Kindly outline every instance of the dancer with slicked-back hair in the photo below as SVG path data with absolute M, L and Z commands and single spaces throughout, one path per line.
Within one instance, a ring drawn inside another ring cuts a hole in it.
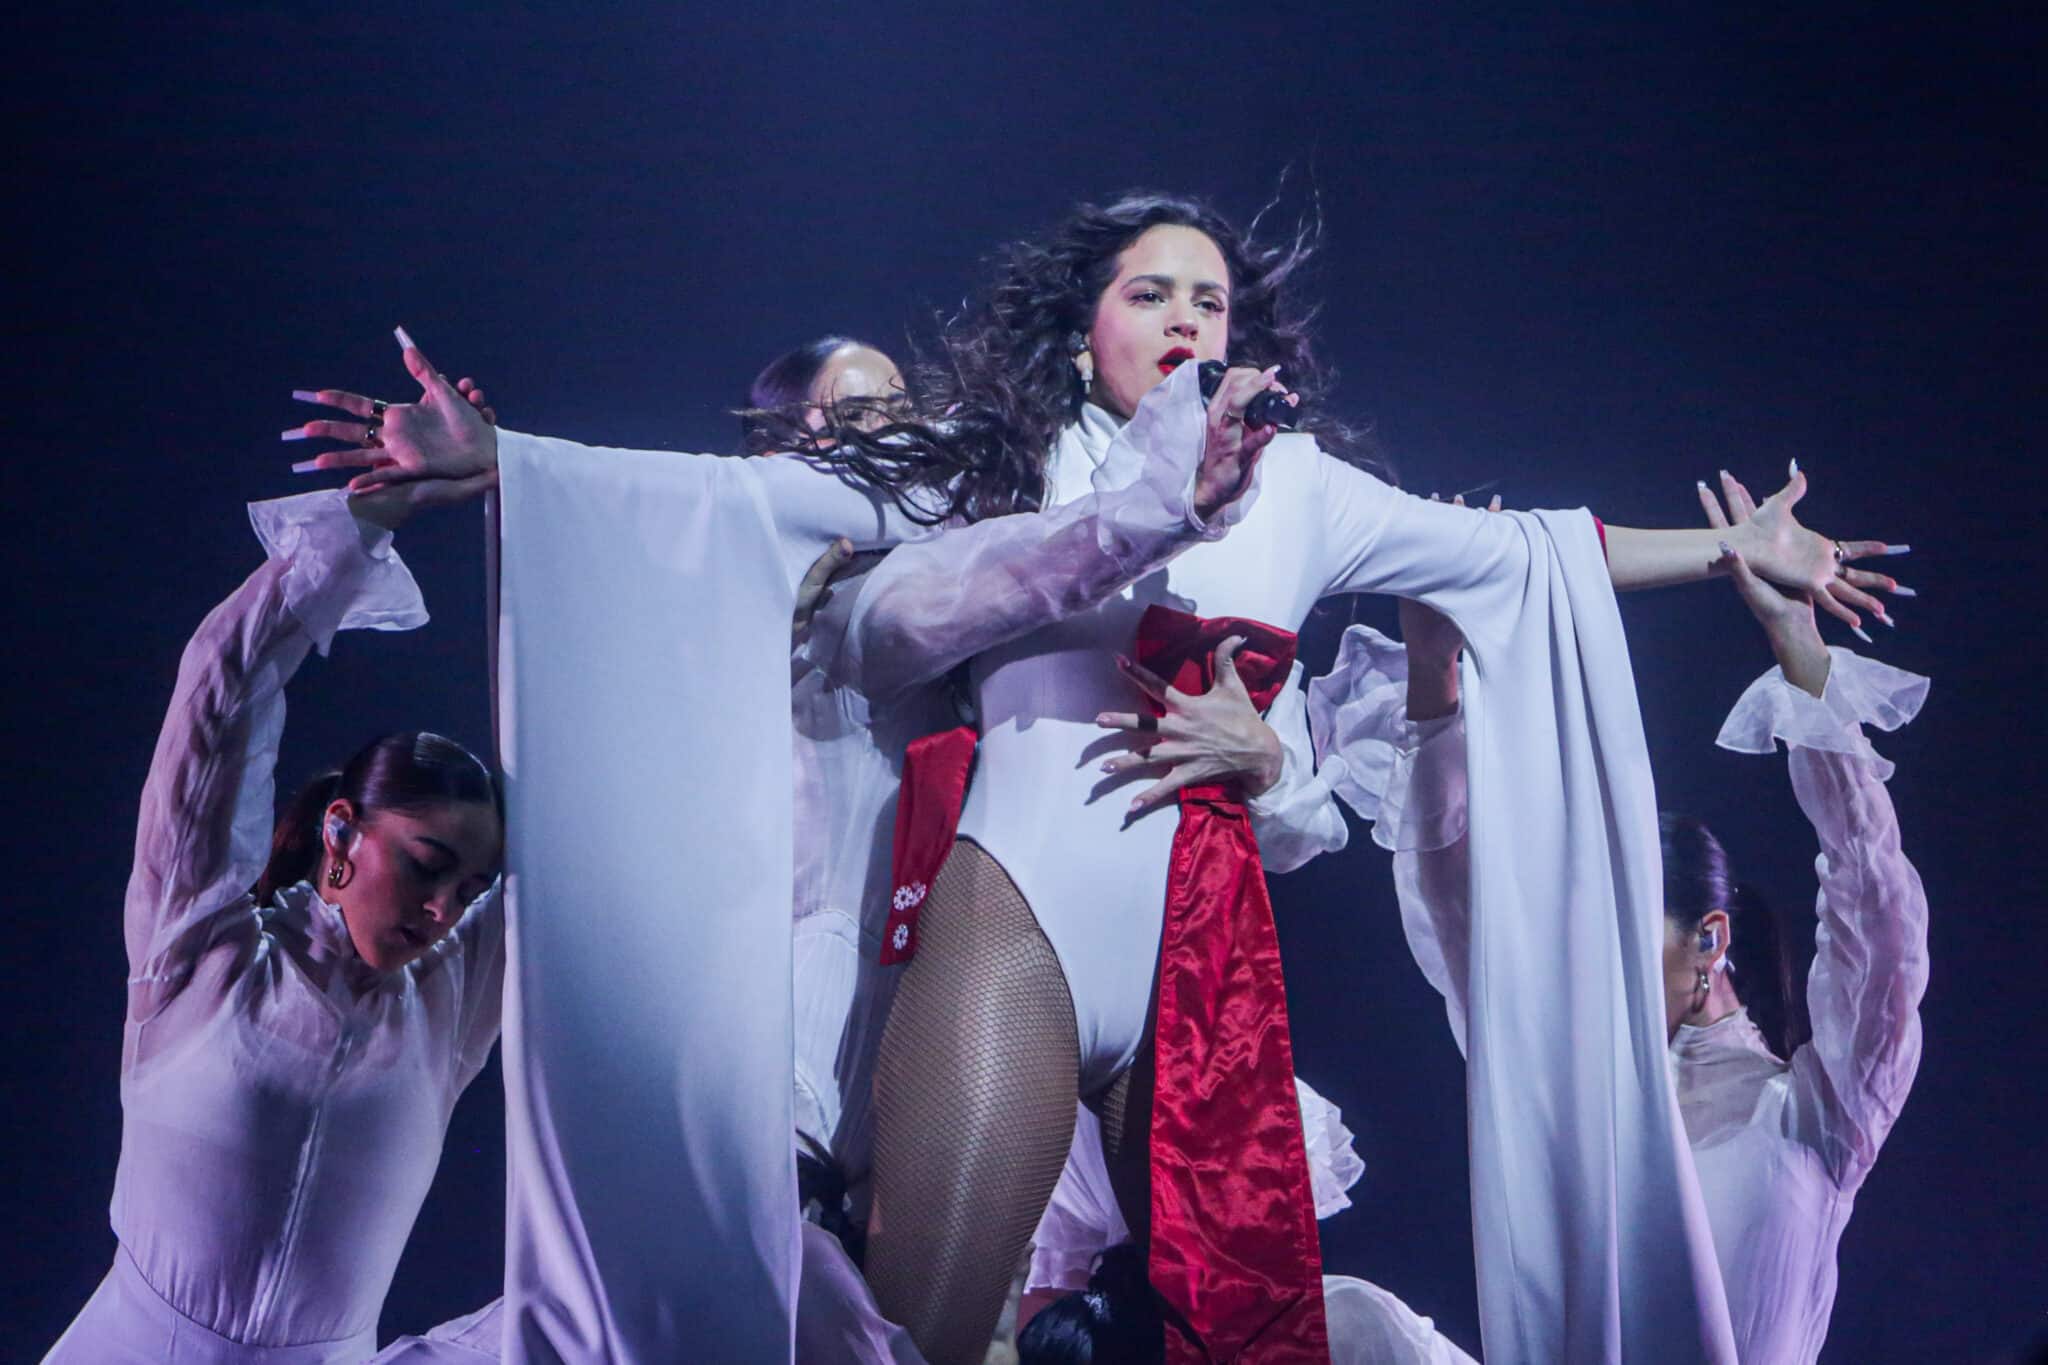
M 1901 848 L 1898 823 L 1885 787 L 1893 766 L 1874 752 L 1863 727 L 1895 729 L 1918 713 L 1928 680 L 1822 642 L 1810 603 L 1764 584 L 1731 545 L 1722 562 L 1765 633 L 1778 665 L 1745 690 L 1722 726 L 1717 743 L 1736 752 L 1767 753 L 1784 743 L 1794 792 L 1819 841 L 1816 953 L 1802 999 L 1772 909 L 1735 877 L 1728 854 L 1700 820 L 1668 814 L 1660 819 L 1662 1004 L 1676 1092 L 1712 1231 L 1739 1360 L 1798 1363 L 1819 1357 L 1837 1287 L 1836 1250 L 1860 1188 L 1905 1100 L 1921 1056 L 1918 1005 L 1928 979 L 1926 896 Z M 1354 626 L 1332 675 L 1312 684 L 1320 745 L 1358 780 L 1337 779 L 1338 791 L 1375 821 L 1375 839 L 1392 851 L 1405 931 L 1423 972 L 1444 995 L 1454 1034 L 1466 1046 L 1471 984 L 1467 771 L 1457 630 L 1439 615 L 1402 603 L 1403 647 Z M 1723 479 L 1738 520 L 1754 507 L 1738 481 Z M 1713 527 L 1726 528 L 1728 516 L 1702 485 Z
M 273 775 L 284 718 L 284 689 L 308 654 L 345 629 L 410 630 L 427 620 L 416 583 L 391 547 L 391 534 L 414 508 L 472 497 L 492 481 L 487 474 L 459 484 L 419 483 L 364 499 L 326 492 L 250 505 L 269 560 L 208 616 L 186 648 L 143 795 L 124 919 L 129 964 L 122 1069 L 123 1139 L 110 1216 L 118 1243 L 113 1268 L 46 1359 L 82 1365 L 274 1365 L 360 1361 L 371 1351 L 381 1305 L 436 1167 L 454 1102 L 484 1064 L 498 1033 L 504 930 L 493 883 L 501 846 L 500 798 L 491 770 L 458 743 L 427 731 L 385 736 L 307 786 L 273 821 Z

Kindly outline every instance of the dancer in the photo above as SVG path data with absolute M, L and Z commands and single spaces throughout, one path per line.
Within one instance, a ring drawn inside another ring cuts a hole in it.
M 1836 1249 L 1860 1188 L 1909 1091 L 1920 1055 L 1919 1001 L 1927 984 L 1926 899 L 1917 873 L 1901 852 L 1897 822 L 1884 785 L 1893 767 L 1873 751 L 1862 727 L 1897 728 L 1919 711 L 1928 680 L 1822 643 L 1810 603 L 1764 584 L 1732 546 L 1723 561 L 1767 638 L 1778 666 L 1747 688 L 1721 728 L 1718 744 L 1738 752 L 1765 753 L 1784 742 L 1795 795 L 1819 839 L 1816 953 L 1805 990 L 1812 1039 L 1804 1042 L 1792 977 L 1770 911 L 1736 880 L 1727 854 L 1704 824 L 1680 816 L 1663 817 L 1663 1003 L 1678 1098 L 1706 1206 L 1741 1361 L 1813 1362 L 1824 1340 L 1837 1284 Z M 1339 790 L 1375 822 L 1375 839 L 1392 850 L 1405 930 L 1423 971 L 1445 996 L 1454 1033 L 1466 1044 L 1471 922 L 1467 896 L 1466 769 L 1457 630 L 1439 616 L 1404 602 L 1405 650 L 1355 627 L 1334 674 L 1313 684 L 1319 733 L 1340 760 Z M 1753 500 L 1735 479 L 1722 477 L 1736 524 L 1753 514 Z M 1733 529 L 1712 491 L 1700 486 L 1711 526 Z
M 1098 717 L 1127 707 L 1115 655 L 1129 647 L 1147 605 L 1163 603 L 1294 627 L 1319 596 L 1363 590 L 1425 595 L 1479 635 L 1490 686 L 1485 834 L 1497 852 L 1475 866 L 1496 989 L 1473 1084 L 1475 1175 L 1487 1338 L 1503 1356 L 1592 1360 L 1670 1347 L 1675 1322 L 1699 1325 L 1679 1354 L 1724 1359 L 1727 1330 L 1660 1058 L 1645 1045 L 1658 1023 L 1629 1006 L 1656 968 L 1643 929 L 1653 806 L 1611 590 L 1704 578 L 1715 563 L 1714 532 L 1634 532 L 1565 513 L 1494 517 L 1406 497 L 1298 437 L 1281 437 L 1265 459 L 1228 539 L 1195 548 L 1127 595 L 991 649 L 975 636 L 991 579 L 946 536 L 898 550 L 863 585 L 836 667 L 875 697 L 952 666 L 971 652 L 984 741 L 955 850 L 926 910 L 927 938 L 892 1011 L 877 1082 L 876 1230 L 868 1268 L 880 1301 L 940 1363 L 972 1359 L 1056 1176 L 1074 1091 L 1097 1098 L 1113 1172 L 1145 1151 L 1142 1067 L 1174 820 L 1125 815 L 1102 798 L 1086 762 Z M 1285 292 L 1300 249 L 1260 252 L 1202 205 L 1149 195 L 1078 213 L 1045 239 L 1013 249 L 984 306 L 949 336 L 943 363 L 910 383 L 923 422 L 900 420 L 873 434 L 842 422 L 827 439 L 880 456 L 915 451 L 958 467 L 953 504 L 970 516 L 1063 501 L 1119 479 L 1107 446 L 1145 392 L 1184 360 L 1279 361 L 1297 390 L 1316 372 Z M 1837 544 L 1802 529 L 1790 514 L 1805 485 L 1797 478 L 1737 533 L 1763 573 L 1818 593 L 1844 617 L 1883 609 L 1855 582 L 1835 576 Z M 1166 1269 L 1176 1310 L 1233 1292 L 1249 1316 L 1274 1297 L 1196 1256 Z M 1565 1025 L 1631 1081 L 1616 1090 L 1535 1051 L 1534 1040 Z M 1576 945 L 1587 988 L 1568 1014 L 1518 988 Z M 1600 914 L 1576 913 L 1531 870 L 1585 867 L 1608 902 Z M 1572 798 L 1533 822 L 1515 807 L 1534 791 L 1568 790 Z M 1151 1196 L 1198 1215 L 1225 1202 L 1157 1187 Z M 1613 1130 L 1616 1145 L 1593 1151 L 1569 1134 Z M 1540 1177 L 1511 1178 L 1516 1161 L 1535 1161 Z M 1249 391 L 1217 398 L 1240 413 Z M 1296 1283 L 1306 1314 L 1316 1287 Z
M 491 887 L 502 841 L 497 788 L 487 766 L 452 740 L 421 731 L 385 736 L 303 789 L 273 826 L 273 777 L 290 677 L 340 629 L 412 630 L 428 619 L 414 580 L 391 546 L 391 534 L 416 507 L 449 503 L 483 492 L 488 475 L 457 484 L 423 483 L 352 501 L 330 492 L 250 504 L 250 516 L 269 560 L 208 616 L 187 647 L 144 790 L 125 914 L 129 973 L 122 1070 L 123 1133 L 110 1217 L 118 1242 L 112 1269 L 46 1359 L 83 1365 L 359 1361 L 369 1353 L 382 1301 L 438 1162 L 450 1111 L 496 1041 L 503 958 L 502 918 Z

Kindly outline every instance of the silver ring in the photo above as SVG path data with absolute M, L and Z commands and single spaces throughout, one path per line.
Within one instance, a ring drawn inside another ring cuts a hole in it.
M 381 447 L 380 430 L 380 424 L 372 422 L 368 425 L 359 443 L 364 447 Z

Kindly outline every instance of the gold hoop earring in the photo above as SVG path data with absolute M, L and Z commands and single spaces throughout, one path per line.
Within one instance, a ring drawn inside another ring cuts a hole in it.
M 327 885 L 334 889 L 344 888 L 352 879 L 353 867 L 347 860 L 338 858 L 330 868 L 326 878 Z

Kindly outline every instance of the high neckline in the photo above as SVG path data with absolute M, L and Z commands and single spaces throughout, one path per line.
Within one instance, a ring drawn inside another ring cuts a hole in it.
M 1752 1052 L 1767 1056 L 1774 1056 L 1745 1007 L 1739 1006 L 1727 1015 L 1707 1025 L 1680 1024 L 1671 1044 L 1672 1054 L 1682 1060 L 1699 1060 L 1730 1051 Z
M 1099 405 L 1092 402 L 1083 402 L 1077 427 L 1083 449 L 1095 467 L 1100 468 L 1107 456 L 1111 444 L 1126 423 Z

